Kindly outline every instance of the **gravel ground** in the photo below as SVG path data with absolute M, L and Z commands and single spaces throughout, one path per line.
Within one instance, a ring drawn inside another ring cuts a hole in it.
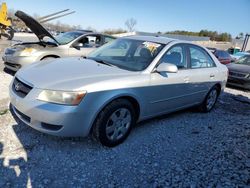
M 0 111 L 4 109 L 8 105 L 9 99 L 9 95 L 8 91 L 9 85 L 12 79 L 12 76 L 8 74 L 0 72 L 0 92 L 1 90 L 0 99 Z
M 208 114 L 198 113 L 191 109 L 145 121 L 136 126 L 129 137 L 123 144 L 111 149 L 103 147 L 90 138 L 78 138 L 80 139 L 54 137 L 40 133 L 25 125 L 13 119 L 9 111 L 0 117 L 0 187 L 22 187 L 26 186 L 41 187 L 163 187 L 250 187 L 250 93 L 233 89 L 226 89 L 220 98 L 214 110 Z
M 6 48 L 19 42 L 25 42 L 29 41 L 34 42 L 38 40 L 34 34 L 26 33 L 15 33 L 14 39 L 11 41 L 7 40 L 3 38 L 0 41 L 0 111 L 4 110 L 8 104 L 9 103 L 9 99 L 8 88 L 12 78 L 13 72 L 7 70 L 8 74 L 7 75 L 5 70 L 4 72 L 4 61 L 3 63 L 2 58 L 5 48 Z

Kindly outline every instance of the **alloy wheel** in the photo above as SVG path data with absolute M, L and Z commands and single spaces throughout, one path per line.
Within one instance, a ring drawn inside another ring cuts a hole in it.
M 130 125 L 131 127 L 132 117 L 131 112 L 126 108 L 119 108 L 119 109 L 112 113 L 110 117 L 108 119 L 106 126 L 106 134 L 108 138 L 109 139 L 113 141 L 119 140 L 122 137 L 128 132 Z
M 212 89 L 214 90 L 210 90 L 212 91 L 208 94 L 206 106 L 207 106 L 207 109 L 208 111 L 211 110 L 215 103 L 217 98 L 217 90 L 216 89 Z

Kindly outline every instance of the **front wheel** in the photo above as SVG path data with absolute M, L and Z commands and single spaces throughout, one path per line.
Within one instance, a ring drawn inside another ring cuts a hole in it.
M 202 104 L 201 103 L 200 110 L 203 112 L 210 112 L 214 106 L 216 102 L 219 95 L 219 88 L 215 86 L 208 92 L 208 93 L 205 99 Z
M 112 102 L 103 109 L 99 114 L 95 122 L 93 129 L 93 135 L 102 145 L 110 147 L 113 147 L 123 142 L 128 136 L 136 120 L 135 112 L 132 104 L 128 101 L 124 99 L 119 99 Z
M 8 40 L 12 40 L 14 36 L 14 29 L 11 27 L 10 26 L 7 32 L 8 32 L 8 37 L 7 38 Z

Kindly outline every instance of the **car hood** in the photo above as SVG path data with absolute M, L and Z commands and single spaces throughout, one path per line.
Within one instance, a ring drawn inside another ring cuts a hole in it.
M 244 73 L 250 73 L 250 66 L 248 65 L 233 63 L 228 64 L 227 66 L 230 72 L 231 71 L 232 71 Z
M 15 16 L 16 16 L 23 21 L 28 28 L 30 28 L 33 33 L 37 36 L 39 40 L 41 40 L 45 37 L 47 36 L 48 37 L 55 41 L 58 45 L 60 43 L 44 28 L 40 23 L 30 16 L 25 13 L 21 11 L 17 11 L 15 14 Z
M 93 84 L 109 82 L 113 80 L 139 74 L 138 72 L 134 72 L 121 69 L 111 66 L 95 62 L 94 60 L 86 59 L 78 57 L 79 58 L 61 58 L 54 60 L 50 60 L 34 63 L 19 70 L 16 75 L 19 79 L 24 81 L 30 85 L 36 88 L 43 89 L 55 90 L 72 91 L 82 90 Z

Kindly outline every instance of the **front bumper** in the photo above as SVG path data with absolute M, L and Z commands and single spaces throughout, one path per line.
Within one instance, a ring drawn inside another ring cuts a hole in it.
M 229 76 L 227 82 L 228 85 L 230 85 L 243 88 L 248 89 L 250 89 L 250 79 L 248 78 L 239 78 L 231 76 Z
M 43 102 L 36 99 L 41 91 L 40 89 L 32 89 L 28 95 L 23 98 L 18 96 L 13 90 L 11 86 L 9 90 L 10 96 L 10 100 L 11 104 L 10 106 L 17 117 L 26 124 L 35 129 L 41 132 L 57 136 L 88 136 L 92 123 L 92 118 L 87 112 L 85 113 L 83 108 L 79 106 L 71 106 L 61 105 Z
M 34 62 L 39 61 L 39 58 L 34 56 L 19 56 L 7 55 L 3 55 L 2 59 L 4 62 L 4 64 L 6 68 L 11 70 L 14 71 L 18 71 L 20 68 L 30 64 Z

